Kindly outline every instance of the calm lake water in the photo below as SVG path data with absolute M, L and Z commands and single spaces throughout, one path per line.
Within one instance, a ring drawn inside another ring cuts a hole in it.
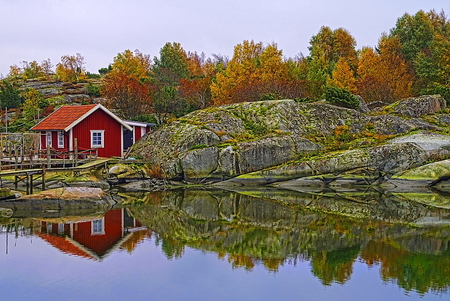
M 272 190 L 238 192 L 193 190 L 171 192 L 122 194 L 128 204 L 102 213 L 94 209 L 90 212 L 35 212 L 29 215 L 19 210 L 14 213 L 3 211 L 0 220 L 0 300 L 450 300 L 450 209 L 429 207 L 423 194 L 384 195 L 377 192 L 321 193 L 301 193 Z M 427 198 L 448 198 L 430 193 Z

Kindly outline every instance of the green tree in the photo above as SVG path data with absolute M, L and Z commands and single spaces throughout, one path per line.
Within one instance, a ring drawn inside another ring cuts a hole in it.
M 8 81 L 3 80 L 0 84 L 0 101 L 1 107 L 2 109 L 9 108 L 17 108 L 21 106 L 22 100 L 19 90 L 11 83 Z
M 184 49 L 182 48 L 180 43 L 172 42 L 174 43 L 166 43 L 160 51 L 160 57 L 154 57 L 153 73 L 160 83 L 172 86 L 179 86 L 180 80 L 187 78 L 189 74 L 188 69 L 188 60 L 187 55 Z
M 170 114 L 173 114 L 177 116 L 182 115 L 190 111 L 190 107 L 187 101 L 182 97 L 182 93 L 180 93 L 180 86 L 182 85 L 182 81 L 189 78 L 188 62 L 188 58 L 186 53 L 179 43 L 174 42 L 172 43 L 166 43 L 160 51 L 160 57 L 155 57 L 152 69 L 153 73 L 152 88 L 153 106 L 160 123 L 163 123 Z

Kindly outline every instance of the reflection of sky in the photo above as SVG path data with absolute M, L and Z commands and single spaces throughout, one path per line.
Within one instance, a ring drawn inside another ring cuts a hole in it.
M 280 267 L 278 273 L 269 272 L 262 266 L 257 266 L 250 272 L 243 269 L 233 269 L 226 259 L 217 259 L 217 255 L 187 248 L 182 258 L 168 261 L 153 239 L 141 243 L 131 254 L 124 251 L 116 251 L 100 262 L 67 255 L 48 245 L 41 239 L 37 237 L 30 238 L 20 237 L 16 240 L 13 235 L 9 234 L 9 248 L 6 256 L 6 237 L 3 233 L 0 237 L 0 300 L 322 300 L 448 300 L 449 294 L 440 297 L 430 294 L 422 297 L 412 292 L 407 295 L 402 289 L 393 284 L 382 284 L 377 266 L 369 268 L 363 263 L 355 262 L 351 279 L 343 285 L 337 284 L 324 287 L 311 272 L 309 262 L 298 262 L 296 266 L 286 264 Z

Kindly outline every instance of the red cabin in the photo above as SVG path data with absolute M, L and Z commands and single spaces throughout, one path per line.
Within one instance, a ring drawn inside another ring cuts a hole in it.
M 99 104 L 93 104 L 91 105 L 72 105 L 62 106 L 32 128 L 31 131 L 41 131 L 41 149 L 45 149 L 49 146 L 53 149 L 64 151 L 65 150 L 73 151 L 75 147 L 75 139 L 77 139 L 78 150 L 97 149 L 99 157 L 123 157 L 124 142 L 123 133 L 125 130 L 132 131 L 133 129 L 127 124 L 103 106 Z
M 152 130 L 152 128 L 156 126 L 156 124 L 136 121 L 132 121 L 124 120 L 125 123 L 129 125 L 133 129 L 130 133 L 130 131 L 125 131 L 124 134 L 124 150 L 126 150 L 139 140 L 139 139 Z

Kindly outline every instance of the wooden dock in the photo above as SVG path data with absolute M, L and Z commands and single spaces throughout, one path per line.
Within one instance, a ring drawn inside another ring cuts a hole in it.
M 42 184 L 42 190 L 46 190 L 46 180 L 45 182 L 46 173 L 51 172 L 72 172 L 76 175 L 84 171 L 97 168 L 104 165 L 106 169 L 108 162 L 112 159 L 102 158 L 98 158 L 88 162 L 84 164 L 75 166 L 59 167 L 55 167 L 47 168 L 47 164 L 42 164 L 42 168 L 18 169 L 8 169 L 0 170 L 0 188 L 2 185 L 2 178 L 7 177 L 14 177 L 14 181 L 15 189 L 17 190 L 19 182 L 24 182 L 26 186 L 26 194 L 32 194 L 33 192 L 34 181 L 41 178 Z M 56 166 L 60 166 L 60 163 L 57 163 Z
M 42 179 L 42 190 L 45 190 L 45 177 L 47 172 L 72 172 L 76 175 L 84 171 L 103 166 L 107 167 L 108 162 L 116 162 L 118 159 L 108 158 L 98 158 L 98 149 L 79 149 L 77 139 L 74 139 L 74 145 L 72 150 L 66 149 L 54 148 L 40 149 L 40 134 L 36 133 L 0 133 L 0 187 L 3 187 L 3 178 L 8 177 L 14 177 L 15 190 L 17 190 L 19 182 L 25 183 L 27 195 L 33 193 L 34 180 Z

